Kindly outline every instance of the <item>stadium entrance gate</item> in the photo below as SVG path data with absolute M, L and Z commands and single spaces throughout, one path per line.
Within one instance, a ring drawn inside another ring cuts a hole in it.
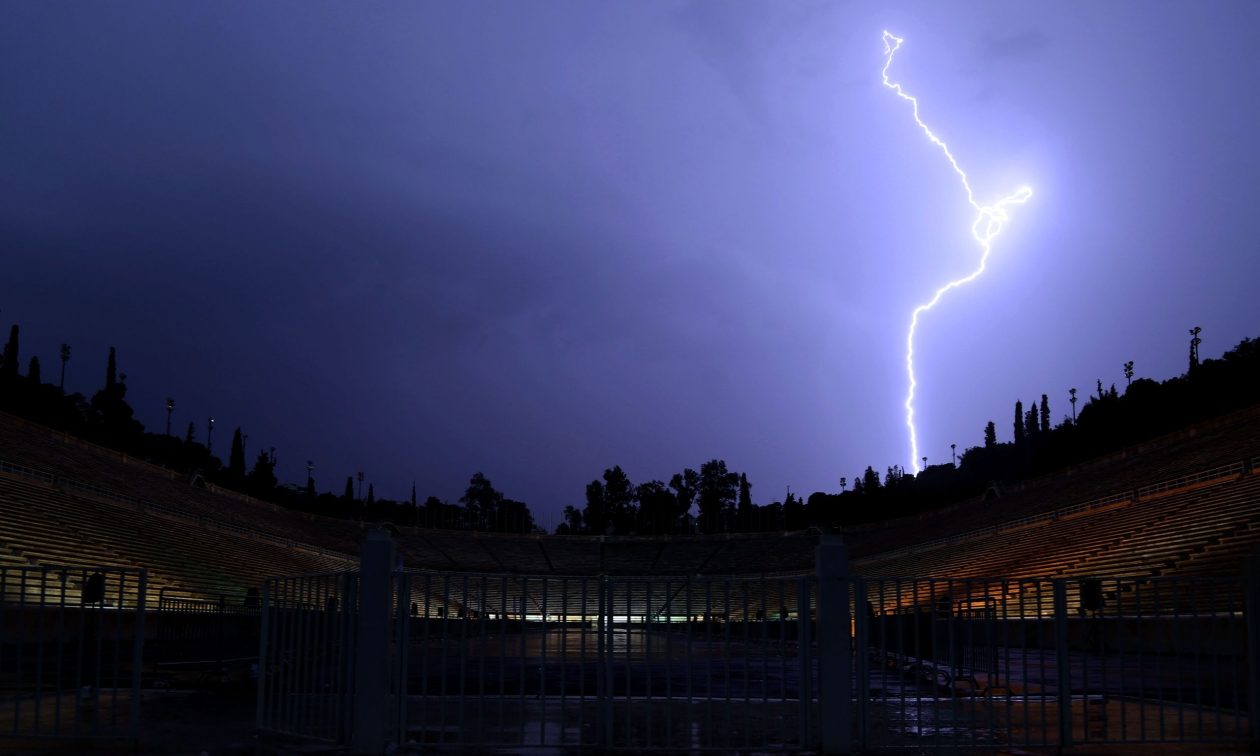
M 143 569 L 109 567 L 0 565 L 0 752 L 19 747 L 13 741 L 69 739 L 137 738 L 139 733 L 140 693 L 147 575 Z
M 1150 742 L 1241 742 L 1251 737 L 1248 638 L 1258 637 L 1243 611 L 1244 582 L 1229 578 L 927 579 L 846 577 L 842 544 L 820 545 L 817 574 L 768 577 L 569 577 L 396 570 L 387 539 L 365 543 L 363 571 L 273 579 L 264 586 L 258 721 L 261 729 L 351 745 L 357 753 L 381 753 L 388 745 L 475 750 L 530 747 L 641 750 L 810 750 L 844 752 L 869 749 L 950 750 Z

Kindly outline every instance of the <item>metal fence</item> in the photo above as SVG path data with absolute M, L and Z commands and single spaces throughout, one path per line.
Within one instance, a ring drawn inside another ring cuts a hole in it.
M 816 603 L 813 577 L 761 578 L 689 578 L 571 577 L 412 572 L 401 575 L 409 604 L 399 637 L 407 646 L 405 729 L 407 740 L 422 746 L 509 747 L 592 747 L 640 750 L 669 749 L 801 748 L 814 741 L 815 702 L 811 693 L 817 674 L 811 655 L 811 609 Z
M 143 569 L 70 566 L 0 567 L 0 739 L 138 737 L 145 606 L 146 574 Z
M 585 748 L 628 751 L 905 749 L 963 751 L 1104 744 L 1241 742 L 1251 738 L 1252 682 L 1260 670 L 1247 648 L 1260 642 L 1260 605 L 1245 613 L 1249 582 L 1240 577 L 965 579 L 854 577 L 821 547 L 817 574 L 769 577 L 598 577 L 397 571 L 391 555 L 364 562 L 363 572 L 268 580 L 264 596 L 260 727 L 379 751 L 388 744 L 428 749 Z
M 358 582 L 358 572 L 338 572 L 269 579 L 262 584 L 257 719 L 259 729 L 333 742 L 345 742 L 350 730 L 349 694 L 352 689 Z
M 1242 611 L 1242 578 L 1088 578 L 1054 579 L 966 579 L 852 578 L 855 601 L 856 667 L 859 745 L 872 748 L 957 749 L 1064 746 L 1087 744 L 1161 742 L 1238 742 L 1249 737 L 1246 619 Z
M 158 594 L 156 636 L 150 639 L 149 657 L 156 675 L 168 684 L 186 681 L 221 681 L 246 678 L 258 658 L 260 609 L 257 590 L 243 602 L 233 602 L 222 596 L 215 601 L 169 594 L 164 587 Z

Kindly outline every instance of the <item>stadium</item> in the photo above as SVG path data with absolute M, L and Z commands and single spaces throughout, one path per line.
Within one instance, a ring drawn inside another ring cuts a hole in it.
M 1005 3 L 888 3 L 523 0 L 0 2 L 0 305 L 9 332 L 0 349 L 0 754 L 136 753 L 245 756 L 453 754 L 1222 754 L 1260 751 L 1260 212 L 1259 3 Z
M 1253 600 L 1246 559 L 1260 542 L 1260 407 L 1250 407 L 1033 481 L 926 514 L 851 528 L 839 536 L 802 532 L 650 537 L 547 536 L 376 526 L 293 512 L 231 492 L 192 485 L 170 471 L 14 417 L 0 417 L 1 682 L 0 735 L 11 743 L 144 743 L 146 704 L 170 690 L 243 686 L 257 699 L 252 726 L 262 743 L 324 743 L 373 753 L 386 747 L 488 749 L 762 750 L 969 749 L 1157 742 L 1240 744 L 1251 739 Z

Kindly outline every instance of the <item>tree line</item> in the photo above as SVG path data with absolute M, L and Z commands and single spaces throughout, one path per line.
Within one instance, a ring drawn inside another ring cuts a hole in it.
M 1041 475 L 1260 401 L 1260 340 L 1245 339 L 1218 359 L 1199 360 L 1200 329 L 1193 329 L 1187 373 L 1164 381 L 1136 378 L 1133 361 L 1123 363 L 1124 391 L 1099 379 L 1078 413 L 1078 390 L 1067 391 L 1071 412 L 1053 425 L 1050 395 L 1014 403 L 1010 441 L 999 441 L 997 424 L 990 420 L 982 429 L 982 444 L 968 448 L 945 464 L 926 465 L 916 476 L 893 464 L 882 475 L 871 465 L 851 480 L 840 478 L 840 492 L 816 492 L 803 500 L 788 490 L 783 498 L 761 506 L 753 503 L 748 475 L 729 470 L 724 460 L 712 459 L 663 479 L 634 483 L 619 465 L 587 484 L 582 504 L 565 506 L 556 533 L 576 535 L 652 535 L 797 530 L 812 526 L 833 528 L 922 512 L 979 494 L 995 482 L 1012 483 Z M 305 485 L 281 484 L 276 477 L 276 448 L 259 451 L 250 463 L 247 456 L 248 435 L 238 426 L 231 435 L 226 464 L 213 453 L 214 418 L 207 418 L 204 441 L 190 421 L 181 437 L 171 431 L 175 400 L 167 396 L 165 433 L 150 432 L 136 418 L 127 398 L 127 373 L 119 371 L 116 349 L 109 347 L 102 386 L 90 397 L 63 390 L 71 346 L 60 344 L 58 382 L 46 381 L 38 357 L 31 357 L 22 372 L 18 325 L 13 325 L 0 358 L 0 409 L 185 474 L 192 485 L 211 483 L 300 511 L 342 518 L 422 527 L 528 533 L 541 532 L 528 505 L 501 494 L 482 472 L 476 472 L 456 504 L 430 496 L 418 502 L 414 483 L 408 498 L 379 498 L 361 471 L 346 477 L 343 490 L 318 492 L 310 460 Z

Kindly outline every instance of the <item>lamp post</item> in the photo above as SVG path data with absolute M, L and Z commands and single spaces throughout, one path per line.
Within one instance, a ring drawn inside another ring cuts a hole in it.
M 307 460 L 306 466 L 307 474 L 308 472 L 307 486 L 308 492 L 311 488 L 313 483 L 313 460 Z
M 64 394 L 64 383 L 66 364 L 70 358 L 71 350 L 70 345 L 63 343 L 60 346 L 61 373 L 60 382 L 60 389 L 62 394 Z
M 956 451 L 956 446 L 955 442 L 950 444 L 951 452 L 951 458 L 953 466 L 957 468 Z
M 212 455 L 212 438 L 215 421 L 215 417 L 211 416 L 208 419 L 207 446 L 208 454 Z
M 171 425 L 172 413 L 175 406 L 175 400 L 170 397 L 166 397 L 166 410 L 167 414 L 166 421 L 166 434 L 169 438 L 171 434 Z
M 923 466 L 923 470 L 926 470 L 928 457 L 924 456 L 925 457 L 922 457 Z

